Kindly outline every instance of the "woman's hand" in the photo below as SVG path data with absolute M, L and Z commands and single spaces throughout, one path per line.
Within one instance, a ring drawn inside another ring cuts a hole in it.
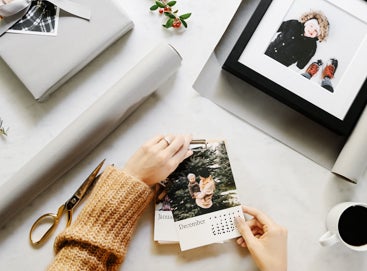
M 172 135 L 164 136 L 160 135 L 144 143 L 127 162 L 123 170 L 128 174 L 136 177 L 150 186 L 161 181 L 166 179 L 170 173 L 172 173 L 183 160 L 192 155 L 192 151 L 189 149 L 189 145 L 192 138 L 190 135 Z
M 247 247 L 253 258 L 256 264 L 261 271 L 287 271 L 287 230 L 283 227 L 277 224 L 269 217 L 257 209 L 250 207 L 242 206 L 243 212 L 253 216 L 253 218 L 247 221 L 241 217 L 237 217 L 235 221 L 238 229 L 242 236 L 236 240 L 241 247 Z

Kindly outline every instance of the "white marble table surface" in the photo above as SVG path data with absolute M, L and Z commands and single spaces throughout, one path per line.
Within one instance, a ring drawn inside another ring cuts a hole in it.
M 351 251 L 339 244 L 328 248 L 321 247 L 318 242 L 319 236 L 325 232 L 325 216 L 332 206 L 342 201 L 367 201 L 367 174 L 356 184 L 349 183 L 332 174 L 327 170 L 249 125 L 198 94 L 191 86 L 219 39 L 240 1 L 215 1 L 211 0 L 191 1 L 178 1 L 177 8 L 182 12 L 193 12 L 192 17 L 188 21 L 189 28 L 184 31 L 168 31 L 159 26 L 163 20 L 158 14 L 149 12 L 151 0 L 131 1 L 119 0 L 122 6 L 135 22 L 135 28 L 64 85 L 46 103 L 37 103 L 4 63 L 0 61 L 0 116 L 4 121 L 4 126 L 10 128 L 8 137 L 0 137 L 0 184 L 13 174 L 74 119 L 86 109 L 144 55 L 163 39 L 173 44 L 183 56 L 182 66 L 174 77 L 162 86 L 142 106 L 80 163 L 39 196 L 0 230 L 0 270 L 44 270 L 53 258 L 52 239 L 40 249 L 33 249 L 28 242 L 28 232 L 35 219 L 45 212 L 55 211 L 74 191 L 89 172 L 105 156 L 108 162 L 120 166 L 142 142 L 159 133 L 190 133 L 197 138 L 225 138 L 232 166 L 242 202 L 262 209 L 289 230 L 289 270 L 311 271 L 354 271 L 367 270 L 367 253 L 359 253 Z M 257 270 L 246 249 L 239 249 L 233 240 L 227 242 L 182 252 L 177 245 L 158 245 L 153 242 L 153 210 L 152 205 L 145 213 L 139 224 L 125 261 L 121 270 Z M 59 225 L 58 232 L 64 226 Z

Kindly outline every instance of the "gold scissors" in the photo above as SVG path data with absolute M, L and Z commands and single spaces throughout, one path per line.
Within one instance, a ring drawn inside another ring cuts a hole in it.
M 48 213 L 41 216 L 35 221 L 31 228 L 29 235 L 29 240 L 33 246 L 39 245 L 46 241 L 56 228 L 60 221 L 60 220 L 65 210 L 67 213 L 67 221 L 66 228 L 70 225 L 72 220 L 73 210 L 77 205 L 83 198 L 94 184 L 99 177 L 98 173 L 102 167 L 105 161 L 105 158 L 93 171 L 82 184 L 69 200 L 68 200 L 62 205 L 58 209 L 57 213 Z M 38 241 L 34 241 L 32 237 L 34 230 L 44 224 L 50 222 L 51 220 L 51 225 Z

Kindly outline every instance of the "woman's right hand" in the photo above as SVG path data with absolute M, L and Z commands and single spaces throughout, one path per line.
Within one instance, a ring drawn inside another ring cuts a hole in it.
M 279 225 L 266 215 L 260 211 L 254 208 L 246 206 L 242 206 L 243 212 L 253 216 L 253 218 L 247 221 L 239 216 L 235 219 L 237 228 L 243 237 L 237 238 L 237 243 L 242 247 L 246 248 L 247 247 L 256 264 L 261 271 L 287 271 L 287 230 L 283 227 Z
M 170 173 L 172 173 L 183 160 L 193 154 L 189 147 L 192 138 L 191 135 L 172 135 L 164 136 L 160 135 L 155 137 L 143 144 L 129 160 L 128 160 L 123 169 L 126 173 L 139 179 L 150 186 L 166 179 Z

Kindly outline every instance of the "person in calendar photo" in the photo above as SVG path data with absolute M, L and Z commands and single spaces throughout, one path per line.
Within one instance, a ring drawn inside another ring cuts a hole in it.
M 200 180 L 199 184 L 200 192 L 195 194 L 196 204 L 200 207 L 204 209 L 208 209 L 208 208 L 212 207 L 213 203 L 212 199 L 215 191 L 215 183 L 212 176 L 207 168 L 203 167 L 205 168 L 200 169 L 198 173 Z
M 199 192 L 200 194 L 200 188 L 199 184 L 196 180 L 196 175 L 192 173 L 190 173 L 187 175 L 188 183 L 188 189 L 190 196 L 194 199 Z

